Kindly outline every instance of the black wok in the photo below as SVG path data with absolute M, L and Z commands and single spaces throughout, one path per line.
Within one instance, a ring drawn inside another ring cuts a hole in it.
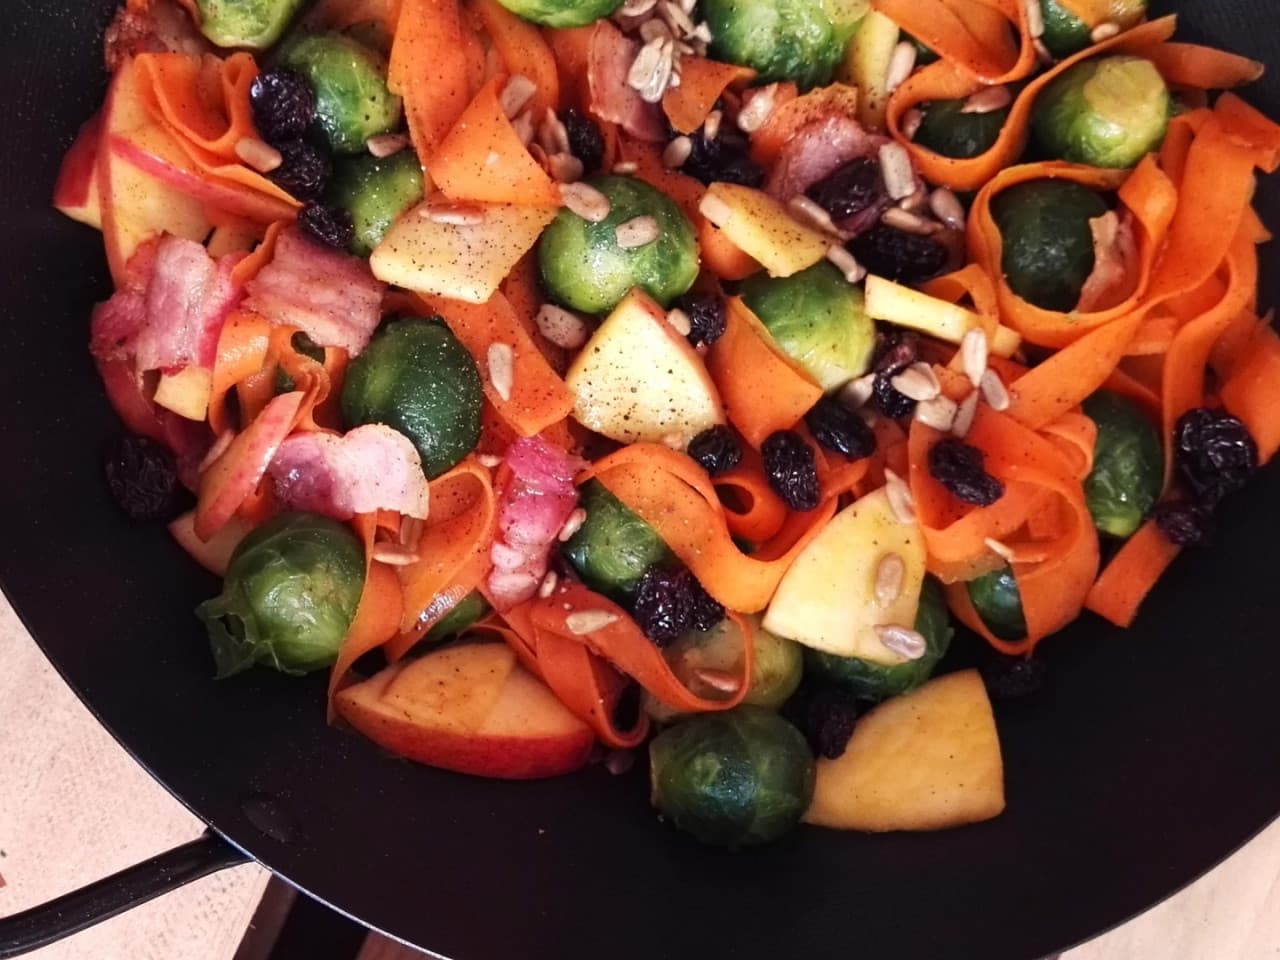
M 863 836 L 804 829 L 770 848 L 732 854 L 702 847 L 659 822 L 645 801 L 644 769 L 617 778 L 597 769 L 544 783 L 512 784 L 466 778 L 389 759 L 366 741 L 324 725 L 323 677 L 299 681 L 260 671 L 218 683 L 193 607 L 217 586 L 182 555 L 161 527 L 133 526 L 111 504 L 100 478 L 100 448 L 116 426 L 85 350 L 88 306 L 110 292 L 97 235 L 54 214 L 48 203 L 60 153 L 103 95 L 98 37 L 116 0 L 10 0 L 0 18 L 0 186 L 5 230 L 0 237 L 0 458 L 4 512 L 0 580 L 23 620 L 75 691 L 132 754 L 221 836 L 310 894 L 393 936 L 460 960 L 509 958 L 866 957 L 1031 960 L 1081 940 L 1142 910 L 1211 867 L 1280 813 L 1278 611 L 1271 545 L 1280 541 L 1280 469 L 1268 470 L 1228 507 L 1214 548 L 1180 559 L 1127 635 L 1088 617 L 1046 645 L 1052 678 L 1040 696 L 999 709 L 1008 776 L 1009 812 L 991 823 L 939 834 Z M 1155 7 L 1183 12 L 1182 34 L 1280 65 L 1280 13 L 1270 4 L 1240 0 L 1193 0 Z M 1280 115 L 1280 72 L 1249 92 L 1256 103 Z M 1264 248 L 1264 303 L 1278 303 L 1277 252 Z M 233 859 L 216 840 L 198 849 L 196 870 Z M 1280 189 L 1263 191 L 1263 215 L 1280 225 Z

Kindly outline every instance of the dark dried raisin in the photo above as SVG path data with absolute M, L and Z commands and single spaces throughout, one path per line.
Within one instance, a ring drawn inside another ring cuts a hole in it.
M 575 108 L 570 107 L 561 112 L 560 118 L 566 129 L 571 153 L 583 164 L 585 173 L 589 175 L 599 170 L 603 161 L 605 145 L 601 130 L 594 121 Z
M 295 140 L 277 145 L 282 157 L 282 164 L 268 174 L 269 179 L 296 198 L 305 201 L 318 199 L 323 193 L 332 175 L 332 164 L 327 154 L 307 141 Z
M 1004 494 L 1004 486 L 1002 482 L 985 471 L 983 451 L 958 439 L 947 438 L 934 445 L 929 452 L 928 461 L 931 475 L 959 500 L 979 506 L 988 506 L 999 500 Z
M 116 502 L 132 520 L 160 520 L 170 518 L 175 511 L 179 490 L 176 462 L 172 453 L 162 445 L 146 437 L 125 434 L 113 441 L 107 451 L 104 464 L 107 485 Z
M 806 192 L 808 197 L 817 203 L 830 214 L 833 220 L 839 221 L 875 207 L 886 207 L 892 202 L 888 196 L 878 160 L 868 157 L 853 159 L 825 178 L 813 184 Z
M 298 225 L 315 239 L 329 246 L 343 250 L 347 249 L 354 237 L 354 226 L 350 213 L 344 209 L 318 203 L 309 203 L 298 213 Z
M 897 390 L 892 384 L 891 380 L 894 374 L 878 373 L 873 382 L 872 405 L 878 413 L 891 419 L 899 419 L 913 415 L 917 402 Z
M 1046 665 L 1043 659 L 994 655 L 978 667 L 991 699 L 1004 701 L 1018 699 L 1035 693 L 1042 687 L 1046 671 Z
M 895 328 L 885 328 L 877 332 L 873 363 L 875 372 L 894 376 L 918 360 L 920 339 L 916 333 Z
M 286 68 L 276 67 L 259 73 L 250 86 L 249 97 L 254 124 L 263 139 L 276 146 L 301 138 L 314 121 L 316 105 L 315 93 L 307 79 L 297 72 Z
M 878 223 L 849 242 L 847 248 L 870 273 L 899 282 L 919 283 L 938 275 L 947 264 L 949 253 L 945 246 L 934 238 L 908 233 Z
M 725 619 L 725 608 L 709 594 L 691 572 L 686 571 L 690 584 L 690 591 L 692 599 L 690 618 L 690 627 L 695 630 L 704 631 L 713 629 Z
M 1196 499 L 1210 506 L 1216 505 L 1227 495 L 1243 487 L 1258 465 L 1258 447 L 1241 420 L 1222 411 L 1198 407 L 1183 414 L 1176 423 L 1174 432 L 1175 464 L 1178 475 Z
M 805 415 L 805 422 L 811 434 L 820 445 L 843 455 L 851 460 L 858 460 L 872 455 L 876 449 L 876 437 L 874 432 L 858 414 L 851 411 L 832 398 L 824 397 Z
M 742 448 L 730 428 L 719 424 L 700 433 L 691 440 L 687 449 L 688 455 L 702 466 L 710 475 L 714 476 L 731 470 L 742 461 Z
M 814 451 L 801 436 L 793 431 L 784 430 L 773 433 L 763 443 L 761 449 L 766 477 L 770 486 L 789 508 L 799 511 L 815 510 L 820 501 L 820 495 Z
M 1183 501 L 1170 501 L 1158 505 L 1155 510 L 1154 517 L 1158 527 L 1167 539 L 1172 543 L 1179 546 L 1194 546 L 1206 544 L 1212 537 L 1216 529 L 1216 522 L 1211 509 L 1207 506 Z
M 712 628 L 724 618 L 724 608 L 711 598 L 689 570 L 682 567 L 653 567 L 646 571 L 638 585 L 632 607 L 634 619 L 648 637 L 659 646 L 665 646 L 692 629 L 704 630 Z
M 855 727 L 858 713 L 856 700 L 853 695 L 837 687 L 805 682 L 783 706 L 781 714 L 804 735 L 815 755 L 835 760 L 844 754 Z
M 693 346 L 710 346 L 720 339 L 726 328 L 726 303 L 723 297 L 713 293 L 689 293 L 679 299 L 677 305 L 689 318 L 691 330 L 688 339 Z
M 723 135 L 713 139 L 706 138 L 704 131 L 700 130 L 690 135 L 692 150 L 679 171 L 704 183 L 723 182 L 758 188 L 764 184 L 765 170 L 749 158 L 746 141 Z

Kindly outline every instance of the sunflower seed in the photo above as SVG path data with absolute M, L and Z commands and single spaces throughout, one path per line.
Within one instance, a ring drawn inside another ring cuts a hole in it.
M 945 395 L 940 395 L 929 400 L 918 402 L 914 412 L 914 419 L 931 428 L 945 432 L 952 429 L 957 411 L 957 404 Z
M 555 180 L 560 183 L 572 183 L 581 179 L 585 171 L 581 160 L 569 153 L 556 153 L 548 156 L 546 164 L 548 171 Z
M 557 535 L 559 542 L 566 542 L 574 536 L 581 528 L 587 518 L 587 514 L 585 510 L 581 508 L 575 508 L 569 515 L 560 529 Z
M 538 89 L 537 84 L 527 77 L 519 74 L 511 76 L 504 86 L 499 96 L 499 104 L 508 118 L 515 118 L 529 103 L 536 94 Z
M 664 150 L 662 156 L 663 165 L 670 169 L 680 169 L 692 154 L 693 144 L 691 138 L 687 136 L 679 136 L 670 141 Z
M 538 311 L 535 320 L 538 329 L 542 336 L 553 344 L 567 350 L 577 349 L 586 342 L 588 335 L 588 328 L 585 322 L 575 314 L 552 304 L 544 304 Z
M 661 15 L 671 28 L 674 34 L 679 37 L 685 37 L 693 35 L 695 26 L 690 16 L 680 5 L 672 0 L 665 0 L 660 9 Z
M 914 213 L 918 213 L 928 206 L 930 198 L 929 192 L 923 184 L 909 195 L 898 201 L 898 207 L 903 210 Z
M 419 214 L 427 219 L 440 224 L 463 226 L 472 226 L 482 223 L 484 218 L 483 210 L 476 205 L 463 202 L 453 203 L 446 202 L 426 205 L 419 208 Z
M 849 382 L 836 395 L 837 400 L 849 410 L 856 411 L 864 407 L 869 401 L 873 393 L 876 374 L 870 373 Z
M 733 218 L 733 210 L 727 203 L 709 191 L 704 193 L 699 205 L 699 212 L 714 225 L 722 227 Z
M 638 92 L 643 100 L 650 103 L 658 103 L 669 84 L 674 66 L 674 43 L 670 37 L 655 36 L 641 50 L 628 73 L 627 82 L 630 87 Z M 661 21 L 648 21 L 648 23 L 658 23 Z
M 571 633 L 578 635 L 585 635 L 606 628 L 621 619 L 616 615 L 604 610 L 584 610 L 569 614 L 565 619 L 565 624 Z
M 966 332 L 961 341 L 961 358 L 963 371 L 975 388 L 979 387 L 983 376 L 987 369 L 989 349 L 987 337 L 985 331 L 979 328 L 973 328 Z
M 933 214 L 946 225 L 957 230 L 961 230 L 965 228 L 966 217 L 964 209 L 954 192 L 947 188 L 941 187 L 934 190 L 929 197 L 929 206 Z
M 488 348 L 486 357 L 489 379 L 495 391 L 502 400 L 510 401 L 514 384 L 514 354 L 513 349 L 508 343 L 492 343 Z
M 926 653 L 927 645 L 923 635 L 912 629 L 899 625 L 875 625 L 875 632 L 882 645 L 887 649 L 911 661 L 919 660 Z
M 901 594 L 905 576 L 905 562 L 899 554 L 890 551 L 884 555 L 877 564 L 874 589 L 877 603 L 882 607 L 893 603 Z
M 915 524 L 917 518 L 914 499 L 908 486 L 893 470 L 886 468 L 884 472 L 886 481 L 885 485 L 886 495 L 891 509 L 899 523 L 906 524 Z
M 517 136 L 525 147 L 529 147 L 533 142 L 535 135 L 535 125 L 531 111 L 524 111 L 516 116 L 511 122 L 512 127 Z
M 887 69 L 885 81 L 885 89 L 887 93 L 892 93 L 910 76 L 916 65 L 918 51 L 914 43 L 903 41 L 897 44 L 892 53 Z
M 269 144 L 259 139 L 251 137 L 243 137 L 238 140 L 234 147 L 234 152 L 241 161 L 259 173 L 268 173 L 280 167 L 283 162 L 282 153 Z
M 679 308 L 671 309 L 667 314 L 667 321 L 671 327 L 675 330 L 682 336 L 688 337 L 692 331 L 691 320 L 687 313 Z
M 988 537 L 984 539 L 984 543 L 987 548 L 1000 557 L 1007 563 L 1014 563 L 1015 555 L 1014 550 L 1002 542 L 993 538 Z
M 826 259 L 839 269 L 847 282 L 851 284 L 857 284 L 865 278 L 867 271 L 846 248 L 838 245 L 832 245 L 827 252 Z
M 834 236 L 839 236 L 840 232 L 836 226 L 827 210 L 809 197 L 802 195 L 795 195 L 788 201 L 787 206 L 790 213 L 802 223 Z
M 477 456 L 477 462 L 482 466 L 488 469 L 493 469 L 499 466 L 502 462 L 502 458 L 492 454 L 481 454 Z
M 420 539 L 425 526 L 424 520 L 420 518 L 404 515 L 398 533 L 400 545 L 415 549 Z
M 670 27 L 666 22 L 656 17 L 641 24 L 639 32 L 642 40 L 647 43 L 657 40 L 672 39 Z
M 910 156 L 901 144 L 892 141 L 880 147 L 878 155 L 886 190 L 892 199 L 899 200 L 910 196 L 917 191 L 916 179 Z
M 570 211 L 591 223 L 600 223 L 608 217 L 611 208 L 607 197 L 598 190 L 585 183 L 573 183 L 560 185 L 560 194 L 562 202 Z
M 705 22 L 701 22 L 696 25 L 693 35 L 693 39 L 699 44 L 703 46 L 705 53 L 705 46 L 710 44 L 713 38 L 709 25 Z
M 1051 53 L 1040 38 L 1035 38 L 1033 42 L 1033 46 L 1036 53 L 1038 62 L 1044 65 L 1054 64 L 1055 60 Z
M 693 676 L 707 687 L 713 690 L 731 695 L 737 692 L 741 684 L 740 678 L 735 674 L 720 670 L 702 668 L 693 670 Z
M 892 378 L 890 382 L 894 389 L 915 401 L 928 401 L 940 395 L 941 387 L 938 378 L 929 364 L 917 361 Z
M 992 409 L 1002 413 L 1010 407 L 1010 395 L 999 375 L 994 370 L 988 369 L 981 376 L 980 388 L 984 398 Z
M 374 544 L 372 552 L 372 560 L 393 566 L 407 566 L 417 562 L 419 558 L 417 552 L 399 544 L 385 543 Z
M 638 172 L 639 167 L 635 162 L 629 161 L 623 161 L 614 165 L 612 172 L 618 175 L 632 175 Z
M 712 110 L 708 115 L 703 125 L 703 135 L 706 140 L 711 141 L 717 139 L 719 134 L 723 118 L 723 113 L 719 110 Z
M 366 148 L 371 155 L 380 159 L 394 155 L 409 145 L 409 138 L 402 134 L 383 134 L 368 138 L 366 142 Z
M 635 762 L 635 751 L 627 750 L 611 750 L 605 757 L 603 764 L 606 769 L 611 775 L 618 776 L 625 774 L 631 770 Z
M 951 434 L 959 438 L 964 438 L 972 427 L 981 395 L 980 391 L 974 390 L 967 395 L 959 404 L 951 428 Z
M 900 122 L 900 129 L 903 136 L 908 140 L 913 140 L 917 133 L 923 121 L 923 114 L 918 108 L 911 108 L 902 115 Z
M 634 218 L 618 225 L 615 230 L 616 244 L 622 249 L 635 249 L 645 246 L 658 240 L 660 236 L 659 222 L 652 216 L 645 215 Z
M 961 114 L 986 114 L 1000 110 L 1010 105 L 1013 96 L 1006 85 L 995 85 L 984 88 L 968 97 L 961 109 Z
M 890 207 L 881 217 L 881 222 L 888 226 L 905 232 L 928 237 L 942 229 L 941 225 L 925 218 L 916 213 L 896 207 Z
M 1122 31 L 1120 25 L 1113 22 L 1102 22 L 1091 31 L 1090 38 L 1093 43 L 1100 43 L 1119 35 Z
M 743 132 L 752 133 L 763 127 L 768 121 L 774 111 L 779 86 L 775 83 L 763 87 L 750 89 L 744 94 L 742 106 L 737 115 L 737 125 Z
M 553 571 L 548 571 L 541 582 L 538 589 L 538 596 L 543 599 L 549 598 L 555 590 L 558 584 L 558 575 Z
M 561 153 L 571 153 L 571 147 L 566 127 L 553 110 L 547 110 L 538 130 L 538 139 L 540 144 L 549 155 Z
M 1024 0 L 1024 6 L 1028 33 L 1034 38 L 1039 38 L 1043 36 L 1045 29 L 1043 10 L 1041 6 L 1041 0 Z

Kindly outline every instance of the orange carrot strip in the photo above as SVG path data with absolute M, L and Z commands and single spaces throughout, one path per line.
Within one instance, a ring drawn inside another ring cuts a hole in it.
M 1221 389 L 1221 399 L 1226 409 L 1245 423 L 1259 448 L 1260 457 L 1263 462 L 1269 461 L 1280 448 L 1280 405 L 1275 402 L 1274 392 L 1276 384 L 1280 383 L 1280 339 L 1269 325 L 1259 323 L 1248 350 L 1243 353 L 1243 361 L 1231 373 Z
M 1214 114 L 1229 134 L 1251 146 L 1258 153 L 1254 161 L 1267 173 L 1275 172 L 1280 161 L 1280 125 L 1266 116 L 1233 93 L 1224 93 L 1215 103 Z
M 1166 538 L 1155 522 L 1149 520 L 1127 540 L 1103 571 L 1088 594 L 1085 607 L 1118 626 L 1127 627 L 1131 625 L 1142 601 L 1181 550 Z
M 693 223 L 698 224 L 705 220 L 697 210 L 706 189 L 704 185 L 692 177 L 670 169 L 662 161 L 662 152 L 657 145 L 628 138 L 622 138 L 619 147 L 620 159 L 637 164 L 635 176 L 664 193 L 673 200 Z
M 322 0 L 305 15 L 304 27 L 311 30 L 338 32 L 359 24 L 376 23 L 384 29 L 389 37 L 394 33 L 400 12 L 400 0 Z
M 999 3 L 984 4 L 973 0 L 874 0 L 873 6 L 938 54 L 947 63 L 989 83 L 1004 82 L 1020 65 L 1025 72 L 1034 62 L 1034 50 L 1030 62 L 1023 64 L 1020 49 L 1011 41 L 1010 20 L 1016 26 L 1023 18 L 1015 4 Z M 1005 11 L 1012 16 L 1000 16 Z
M 561 98 L 564 105 L 585 109 L 589 103 L 588 70 L 591 48 L 596 30 L 596 23 L 588 26 L 566 29 L 545 28 L 543 33 L 550 46 L 559 71 Z
M 1257 81 L 1264 74 L 1264 64 L 1239 55 L 1203 46 L 1176 42 L 1167 42 L 1154 47 L 1147 55 L 1170 85 L 1205 90 L 1217 90 L 1237 87 Z
M 703 217 L 697 219 L 698 231 L 698 241 L 703 267 L 721 280 L 732 281 L 742 280 L 760 270 L 761 266 L 757 261 L 727 239 L 721 230 Z
M 226 409 L 226 394 L 238 383 L 261 370 L 266 361 L 271 325 L 257 314 L 237 311 L 227 319 L 220 333 L 213 372 L 211 396 L 208 411 L 208 420 L 215 434 L 219 435 L 233 427 Z
M 973 606 L 966 584 L 962 582 L 956 582 L 943 586 L 948 605 L 953 615 L 968 628 L 981 636 L 994 648 L 1007 655 L 1018 656 L 1032 652 L 1038 642 L 1028 638 L 1017 641 L 1007 641 L 994 635 Z
M 681 58 L 680 86 L 668 88 L 662 99 L 663 110 L 674 129 L 681 133 L 691 133 L 701 127 L 719 99 L 729 87 L 749 83 L 757 74 L 750 68 L 722 63 L 702 57 L 693 56 Z
M 466 108 L 470 97 L 470 82 L 463 27 L 457 0 L 402 0 L 388 66 L 388 87 L 403 98 L 405 115 L 413 143 L 421 161 L 426 162 Z
M 558 109 L 560 103 L 559 78 L 557 66 L 552 50 L 540 30 L 528 21 L 516 16 L 495 0 L 470 0 L 469 8 L 477 17 L 501 59 L 508 76 L 523 76 L 532 81 L 537 87 L 532 99 L 535 120 L 540 120 L 546 110 Z
M 787 518 L 788 508 L 768 484 L 759 455 L 753 448 L 747 447 L 743 452 L 743 459 L 736 467 L 713 478 L 712 482 L 724 506 L 727 525 L 731 533 L 752 543 L 763 543 L 775 536 L 781 529 Z

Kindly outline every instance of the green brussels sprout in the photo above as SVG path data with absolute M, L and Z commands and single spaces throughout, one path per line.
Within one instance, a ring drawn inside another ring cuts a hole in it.
M 452 468 L 474 449 L 480 437 L 480 416 L 483 393 L 477 365 L 440 318 L 403 318 L 385 324 L 348 368 L 341 396 L 341 408 L 348 428 L 370 423 L 385 423 L 408 437 L 419 452 L 425 474 L 432 479 Z
M 1083 485 L 1087 504 L 1097 529 L 1102 533 L 1126 539 L 1137 530 L 1160 496 L 1164 477 L 1164 459 L 1159 431 L 1132 401 L 1113 393 L 1102 391 L 1091 396 L 1082 405 L 1083 411 L 1097 426 L 1093 466 Z
M 221 595 L 198 606 L 196 614 L 206 627 L 219 678 L 231 676 L 259 663 L 296 676 L 332 665 L 352 622 L 363 590 L 366 566 L 360 542 L 344 524 L 316 514 L 287 513 L 275 517 L 246 536 L 232 554 Z
M 996 142 L 1010 114 L 1010 106 L 984 113 L 963 113 L 966 100 L 962 99 L 933 101 L 922 105 L 922 120 L 914 138 L 915 142 L 940 155 L 960 159 L 972 158 L 987 152 Z
M 584 582 L 594 590 L 621 602 L 629 601 L 646 569 L 670 561 L 674 556 L 665 543 L 651 527 L 596 480 L 590 480 L 580 488 L 581 506 L 587 513 L 583 524 L 562 547 L 564 555 Z
M 384 58 L 350 38 L 339 34 L 318 34 L 302 37 L 288 45 L 281 55 L 281 64 L 299 72 L 311 83 L 316 95 L 316 125 L 335 153 L 359 153 L 365 151 L 368 138 L 395 130 L 400 123 L 402 108 L 401 98 L 390 93 L 386 80 L 386 64 Z
M 700 715 L 677 724 L 654 738 L 650 745 L 652 804 L 678 827 L 708 844 L 733 847 L 764 843 L 778 838 L 796 825 L 812 800 L 815 775 L 814 759 L 802 734 L 779 716 L 763 707 L 741 706 L 730 711 Z
M 1106 213 L 1108 208 L 1103 198 L 1086 187 L 1070 181 L 1043 179 L 1017 184 L 999 193 L 991 202 L 991 209 L 1002 239 L 1002 269 L 1009 287 L 1021 298 L 1044 309 L 1066 312 L 1076 308 L 1083 285 L 1095 266 L 1094 240 L 1089 221 Z
M 924 581 L 914 627 L 926 640 L 926 651 L 920 659 L 893 665 L 880 664 L 854 657 L 843 657 L 812 649 L 805 650 L 806 668 L 847 690 L 860 699 L 878 702 L 919 687 L 930 677 L 939 661 L 949 649 L 953 633 L 944 596 L 938 582 L 930 577 Z
M 1027 631 L 1018 584 L 1011 568 L 1007 565 L 969 581 L 966 585 L 970 600 L 975 610 L 992 633 L 999 638 L 1010 642 L 1024 639 Z
M 607 176 L 588 182 L 607 197 L 611 211 L 603 221 L 593 224 L 567 209 L 562 209 L 540 238 L 538 250 L 542 278 L 551 296 L 566 307 L 594 314 L 605 314 L 618 304 L 633 287 L 640 287 L 665 307 L 688 290 L 696 279 L 699 268 L 698 248 L 693 226 L 669 197 L 642 181 L 631 177 Z M 639 217 L 654 217 L 660 230 L 658 240 L 628 250 L 617 243 L 617 227 Z
M 794 81 L 803 90 L 829 84 L 859 21 L 845 8 L 855 6 L 824 0 L 703 0 L 699 9 L 712 34 L 710 54 L 714 59 L 750 67 L 757 71 L 757 82 Z
M 741 628 L 733 619 L 726 618 L 709 631 L 692 631 L 682 636 L 663 651 L 675 674 L 685 686 L 710 699 L 728 699 L 729 693 L 710 687 L 698 679 L 697 672 L 707 670 L 740 676 L 743 653 L 743 636 Z M 776 711 L 794 693 L 800 682 L 803 669 L 803 654 L 800 645 L 763 629 L 757 617 L 752 617 L 753 668 L 744 702 Z M 682 714 L 646 692 L 643 709 L 656 721 L 666 724 Z
M 832 392 L 865 373 L 870 367 L 875 341 L 875 325 L 866 313 L 861 289 L 848 283 L 836 267 L 825 260 L 789 277 L 774 279 L 758 273 L 743 282 L 739 291 L 743 301 L 758 317 L 784 352 L 814 378 L 825 391 Z
M 428 643 L 436 643 L 461 635 L 490 613 L 492 608 L 480 591 L 473 591 L 461 599 L 450 611 L 428 630 L 423 639 Z
M 263 50 L 271 46 L 279 39 L 289 22 L 303 4 L 303 0 L 197 0 L 201 31 L 208 40 L 219 47 L 233 47 Z
M 1063 59 L 1084 49 L 1092 43 L 1091 28 L 1055 0 L 1039 0 L 1045 25 L 1041 40 L 1054 58 Z M 1145 0 L 1111 0 L 1109 21 L 1124 29 L 1132 27 L 1145 17 L 1147 4 Z
M 1149 60 L 1125 55 L 1117 55 L 1077 63 L 1058 76 L 1038 96 L 1032 112 L 1032 132 L 1041 149 L 1053 158 L 1102 168 L 1128 168 L 1159 147 L 1165 136 L 1172 105 L 1169 91 L 1157 68 Z
M 585 26 L 612 15 L 620 9 L 626 0 L 498 0 L 506 9 L 523 18 L 553 28 L 571 28 Z
M 354 228 L 354 237 L 350 247 L 352 253 L 366 258 L 380 242 L 391 225 L 407 210 L 422 199 L 424 187 L 422 170 L 414 150 L 405 149 L 389 157 L 379 159 L 369 154 L 338 160 L 329 194 L 332 202 L 350 212 Z

